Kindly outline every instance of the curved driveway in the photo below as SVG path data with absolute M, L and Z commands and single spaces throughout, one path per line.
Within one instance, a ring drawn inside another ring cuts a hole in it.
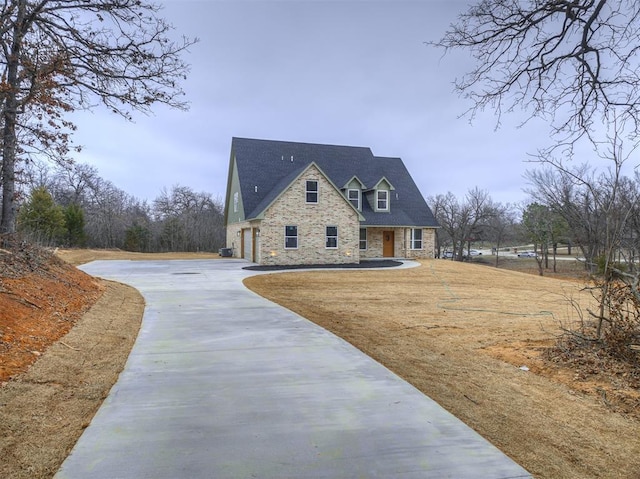
M 243 270 L 244 261 L 223 259 L 204 261 L 97 261 L 82 267 L 90 274 L 131 284 L 143 294 L 146 304 L 142 328 L 122 374 L 55 478 L 93 479 L 316 478 L 530 478 L 527 472 L 425 395 L 344 341 L 303 318 L 245 289 L 241 279 L 257 273 Z

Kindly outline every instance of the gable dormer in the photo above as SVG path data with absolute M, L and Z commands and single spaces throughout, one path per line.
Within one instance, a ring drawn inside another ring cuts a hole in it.
M 357 176 L 353 176 L 341 189 L 347 199 L 358 211 L 362 211 L 362 194 L 365 187 L 364 183 L 359 180 Z
M 366 191 L 366 197 L 372 210 L 375 212 L 391 212 L 391 191 L 395 190 L 394 186 L 383 176 L 374 186 Z

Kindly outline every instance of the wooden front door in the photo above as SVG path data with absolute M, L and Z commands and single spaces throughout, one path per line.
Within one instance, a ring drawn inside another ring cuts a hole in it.
M 395 257 L 394 246 L 394 231 L 383 231 L 383 257 Z

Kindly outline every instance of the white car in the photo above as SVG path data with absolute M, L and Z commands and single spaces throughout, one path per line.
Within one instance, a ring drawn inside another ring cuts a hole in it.
M 483 255 L 481 254 L 483 253 L 478 250 L 474 249 L 470 249 L 468 252 L 468 255 L 470 256 L 474 256 Z
M 530 257 L 537 258 L 537 253 L 533 251 L 527 251 L 516 254 L 519 257 Z

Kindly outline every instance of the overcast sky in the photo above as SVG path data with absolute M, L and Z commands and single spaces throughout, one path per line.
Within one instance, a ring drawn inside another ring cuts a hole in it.
M 523 172 L 535 166 L 527 162 L 527 154 L 549 144 L 544 126 L 534 123 L 518 129 L 519 118 L 508 118 L 497 132 L 492 111 L 470 123 L 459 116 L 471 105 L 453 92 L 452 81 L 470 68 L 469 58 L 462 54 L 444 56 L 424 42 L 437 40 L 469 3 L 463 0 L 380 1 L 366 0 L 163 0 L 164 15 L 181 34 L 200 39 L 186 58 L 193 68 L 184 88 L 191 105 L 189 112 L 173 111 L 159 106 L 153 116 L 136 115 L 133 124 L 103 110 L 75 116 L 79 130 L 74 140 L 85 147 L 77 160 L 96 166 L 100 175 L 136 198 L 153 200 L 164 187 L 179 184 L 224 199 L 232 136 L 369 147 L 376 156 L 401 157 L 425 197 L 450 191 L 461 198 L 474 186 L 488 191 L 495 201 L 516 203 L 525 199 Z

